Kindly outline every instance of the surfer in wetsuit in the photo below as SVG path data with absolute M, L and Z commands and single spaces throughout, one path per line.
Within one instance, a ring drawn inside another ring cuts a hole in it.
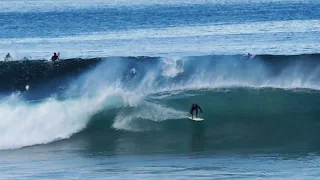
M 199 105 L 195 104 L 192 104 L 190 111 L 191 116 L 192 114 L 192 120 L 193 118 L 193 111 L 196 111 L 196 117 L 197 119 L 198 110 L 199 108 L 202 114 L 202 110 Z
M 59 55 L 57 55 L 54 51 L 54 54 L 51 59 L 53 62 L 54 62 L 58 60 L 59 60 Z
M 12 60 L 12 58 L 10 54 L 11 53 L 9 53 L 5 56 L 4 61 L 8 61 Z

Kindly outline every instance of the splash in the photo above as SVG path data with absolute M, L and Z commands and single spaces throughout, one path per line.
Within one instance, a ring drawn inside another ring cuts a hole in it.
M 86 96 L 71 99 L 59 100 L 53 98 L 49 98 L 37 103 L 33 103 L 27 102 L 15 95 L 12 96 L 0 104 L 0 130 L 1 128 L 0 137 L 0 149 L 12 149 L 39 144 L 45 144 L 54 141 L 68 138 L 74 134 L 84 129 L 94 114 L 104 109 L 113 108 L 127 104 L 129 105 L 133 103 L 129 97 L 125 95 L 121 97 L 121 93 L 108 89 L 104 89 L 103 93 L 98 94 L 94 97 Z
M 152 124 L 152 122 L 160 122 L 168 120 L 179 119 L 186 118 L 187 115 L 186 112 L 181 111 L 166 107 L 162 105 L 152 103 L 148 102 L 145 102 L 144 104 L 137 108 L 131 109 L 131 111 L 124 110 L 119 113 L 115 119 L 113 125 L 112 123 L 112 128 L 119 130 L 129 131 L 133 131 L 137 132 L 142 131 L 159 130 L 159 127 L 156 126 L 156 124 Z M 144 122 L 140 120 L 144 120 L 146 122 Z

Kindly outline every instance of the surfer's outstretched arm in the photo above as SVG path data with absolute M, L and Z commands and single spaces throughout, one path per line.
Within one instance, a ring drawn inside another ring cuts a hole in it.
M 200 106 L 198 105 L 197 106 L 200 110 L 202 114 L 202 110 Z

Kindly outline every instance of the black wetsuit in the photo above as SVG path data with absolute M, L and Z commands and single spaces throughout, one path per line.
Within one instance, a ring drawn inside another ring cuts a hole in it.
M 198 110 L 199 108 L 202 114 L 202 109 L 200 108 L 201 107 L 196 104 L 192 104 L 190 111 L 190 113 L 192 116 L 193 118 L 193 113 L 194 109 L 196 112 L 196 116 L 197 118 Z
M 54 63 L 56 60 L 59 60 L 59 56 L 55 55 L 54 56 L 53 55 L 51 59 Z
M 12 58 L 10 54 L 8 53 L 5 57 L 4 61 L 5 60 L 6 61 L 10 61 Z

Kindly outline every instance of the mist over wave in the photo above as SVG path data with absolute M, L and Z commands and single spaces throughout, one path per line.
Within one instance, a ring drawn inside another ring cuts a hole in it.
M 13 62 L 4 63 L 0 65 L 24 69 L 18 74 L 13 74 L 9 71 L 2 71 L 0 75 L 2 79 L 14 77 L 21 80 L 0 87 L 3 92 L 3 98 L 0 105 L 1 122 L 0 149 L 9 149 L 52 142 L 57 140 L 69 138 L 76 133 L 84 131 L 95 131 L 91 126 L 99 114 L 103 114 L 98 122 L 98 126 L 105 125 L 107 129 L 112 129 L 116 131 L 142 132 L 149 131 L 159 131 L 179 128 L 175 123 L 185 124 L 183 120 L 187 116 L 190 104 L 195 102 L 200 104 L 205 111 L 205 118 L 214 118 L 215 122 L 232 121 L 243 114 L 241 122 L 247 120 L 251 122 L 256 118 L 265 119 L 271 118 L 280 120 L 277 116 L 285 112 L 296 115 L 307 122 L 314 120 L 319 117 L 317 109 L 320 71 L 319 60 L 319 55 L 275 56 L 262 55 L 253 57 L 241 56 L 209 56 L 187 57 L 115 57 L 86 60 L 65 60 L 55 65 L 43 61 L 35 62 L 23 62 L 18 65 Z M 291 116 L 284 114 L 278 117 L 287 118 L 292 118 Z M 18 87 L 26 87 L 28 84 L 28 89 L 22 90 Z M 12 93 L 12 87 L 20 91 Z M 42 76 L 38 76 L 41 72 L 45 72 Z M 75 68 L 80 71 L 74 73 Z M 240 106 L 245 102 L 247 106 Z M 263 110 L 255 107 L 264 107 Z M 300 104 L 294 103 L 299 100 Z M 48 73 L 53 77 L 48 77 Z

